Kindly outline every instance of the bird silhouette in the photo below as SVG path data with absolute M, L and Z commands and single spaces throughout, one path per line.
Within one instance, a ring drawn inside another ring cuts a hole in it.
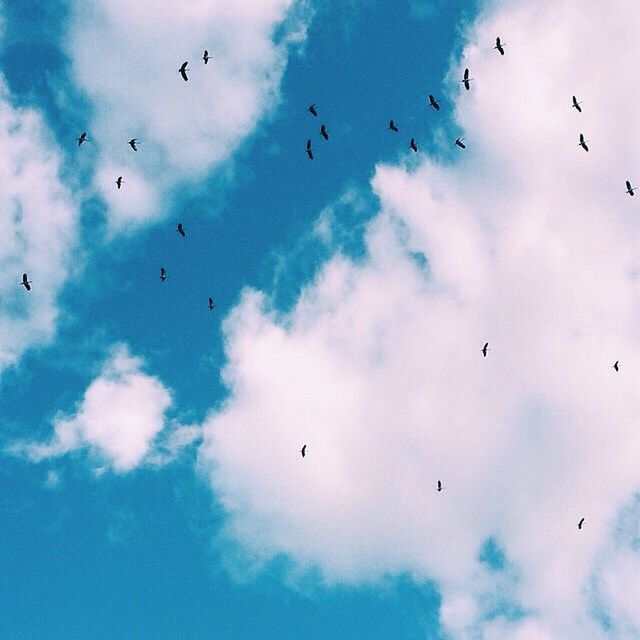
M 418 151 L 417 145 L 414 138 L 411 138 L 409 146 L 409 148 L 416 152 Z
M 203 55 L 203 60 L 205 65 L 209 63 L 208 62 L 211 58 L 209 55 L 208 49 L 207 51 L 205 48 Z
M 82 145 L 85 141 L 88 141 L 87 136 L 87 132 L 82 132 L 78 138 L 77 139 L 78 146 Z
M 463 142 L 463 138 L 457 137 L 454 144 L 463 149 L 466 149 L 466 145 Z
M 630 196 L 634 196 L 634 189 L 635 189 L 627 179 L 626 184 L 627 189 L 626 193 L 630 195 Z
M 313 153 L 311 140 L 309 139 L 308 138 L 306 145 L 306 152 L 310 160 L 314 159 Z
M 25 286 L 24 287 L 26 291 L 31 291 L 31 286 L 32 281 L 29 280 L 28 277 L 27 273 L 23 273 L 22 278 L 21 286 Z
M 440 111 L 440 106 L 438 102 L 436 100 L 433 95 L 429 94 L 428 98 L 429 100 L 429 106 L 433 107 L 436 111 Z
M 137 145 L 140 144 L 138 140 L 139 139 L 133 138 L 129 140 L 128 143 L 133 150 L 137 152 Z
M 392 118 L 389 122 L 389 124 L 388 128 L 393 131 L 396 132 L 398 132 L 398 128 L 393 119 Z
M 440 480 L 438 480 L 437 483 L 437 491 L 440 492 L 442 491 L 442 484 Z
M 181 75 L 184 80 L 184 81 L 188 81 L 187 71 L 188 69 L 187 67 L 188 63 L 186 60 L 181 66 L 178 71 Z
M 464 85 L 465 89 L 468 90 L 470 89 L 470 83 L 472 79 L 472 78 L 469 77 L 469 69 L 465 67 L 463 78 L 461 81 Z
M 500 37 L 496 37 L 496 45 L 494 48 L 498 50 L 501 55 L 504 55 L 504 48 L 505 44 L 500 42 L 501 41 Z
M 209 310 L 213 310 L 215 307 L 216 306 L 213 298 L 209 296 L 208 301 L 208 308 Z
M 318 114 L 317 112 L 316 105 L 317 104 L 313 103 L 308 107 L 307 111 L 316 118 Z
M 307 446 L 305 443 L 300 451 L 302 457 L 304 458 L 306 454 L 306 450 Z
M 489 342 L 485 343 L 481 351 L 482 351 L 484 357 L 487 357 L 487 354 L 490 349 L 489 348 Z
M 585 519 L 586 518 L 582 517 L 578 524 L 578 529 L 581 530 L 585 521 Z
M 572 96 L 572 108 L 574 108 L 580 113 L 582 112 L 582 108 L 580 106 L 581 102 L 578 102 L 576 96 Z
M 585 140 L 584 136 L 581 132 L 579 135 L 579 146 L 582 147 L 587 153 L 589 150 L 587 143 L 588 141 Z
M 186 237 L 186 234 L 182 223 L 180 221 L 177 225 L 177 229 L 176 230 L 182 237 Z
M 165 281 L 167 277 L 167 273 L 164 267 L 161 267 L 160 270 L 160 281 L 163 282 Z
M 619 361 L 616 361 L 613 366 L 614 369 L 617 373 L 619 370 Z
M 320 135 L 326 140 L 330 139 L 325 125 L 323 124 L 322 123 L 320 131 Z
M 124 183 L 123 178 L 122 176 L 119 176 L 116 181 L 115 183 L 116 183 L 118 189 L 121 189 L 122 184 Z

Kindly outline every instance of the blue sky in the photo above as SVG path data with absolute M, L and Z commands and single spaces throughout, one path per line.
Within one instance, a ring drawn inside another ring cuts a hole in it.
M 270 287 L 279 256 L 293 251 L 322 208 L 337 199 L 346 188 L 367 186 L 376 161 L 397 159 L 413 135 L 427 146 L 435 119 L 449 127 L 447 109 L 434 115 L 424 106 L 427 89 L 440 95 L 451 52 L 460 46 L 457 28 L 474 14 L 472 2 L 448 3 L 423 20 L 413 17 L 408 3 L 371 2 L 348 7 L 321 2 L 311 23 L 304 48 L 291 56 L 282 81 L 282 102 L 233 157 L 236 176 L 229 182 L 220 169 L 178 190 L 163 221 L 106 244 L 103 240 L 104 208 L 96 198 L 83 198 L 81 234 L 88 257 L 85 267 L 62 288 L 59 300 L 64 313 L 52 344 L 27 352 L 17 366 L 3 374 L 0 408 L 5 439 L 47 437 L 54 414 L 70 411 L 94 376 L 107 347 L 115 341 L 127 342 L 174 393 L 174 416 L 193 422 L 226 398 L 218 373 L 224 359 L 220 323 L 246 286 Z M 13 638 L 297 638 L 419 638 L 437 626 L 435 589 L 401 577 L 378 587 L 321 588 L 313 583 L 304 595 L 285 585 L 277 566 L 241 585 L 228 576 L 213 538 L 225 517 L 201 479 L 193 475 L 193 449 L 170 468 L 94 479 L 80 455 L 35 466 L 23 460 L 5 459 L 2 472 L 2 527 L 0 635 Z M 76 134 L 84 128 L 90 103 L 74 83 L 62 45 L 68 9 L 64 3 L 28 2 L 4 2 L 7 32 L 1 63 L 15 105 L 30 105 L 40 110 L 64 153 L 64 173 L 77 173 Z M 287 307 L 324 257 L 320 252 L 303 251 L 280 286 L 280 301 Z M 317 159 L 310 164 L 303 153 L 307 136 L 313 136 Z M 61 481 L 54 489 L 45 487 L 47 473 L 54 468 Z M 327 144 L 317 136 L 320 121 L 326 122 L 332 137 Z M 160 264 L 166 266 L 171 278 L 163 286 L 156 280 Z M 183 221 L 189 235 L 184 241 L 173 231 L 177 220 Z M 316 122 L 305 110 L 310 102 L 316 102 L 321 115 Z M 403 130 L 398 136 L 385 129 L 391 116 Z M 211 314 L 206 307 L 207 295 L 214 295 L 218 306 Z M 361 224 L 374 210 L 368 208 L 352 218 Z M 67 96 L 62 108 L 54 102 L 57 91 Z M 82 163 L 81 176 L 92 170 Z

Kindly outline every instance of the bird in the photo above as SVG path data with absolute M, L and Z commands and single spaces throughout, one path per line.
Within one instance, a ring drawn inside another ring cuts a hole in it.
M 78 146 L 80 146 L 83 142 L 88 141 L 87 136 L 87 132 L 82 132 L 78 138 L 77 137 Z
M 436 111 L 440 111 L 440 106 L 438 102 L 436 100 L 433 95 L 429 94 L 428 99 L 429 97 L 429 106 L 433 107 Z
M 442 491 L 442 484 L 440 480 L 438 480 L 437 483 L 437 491 L 440 492 Z
M 578 529 L 581 530 L 584 523 L 585 519 L 586 518 L 582 517 L 578 524 Z
M 613 366 L 614 369 L 617 373 L 619 370 L 619 361 L 616 361 Z
M 186 237 L 186 235 L 185 231 L 181 222 L 180 221 L 177 225 L 177 229 L 176 230 L 182 237 Z
M 323 124 L 322 123 L 320 131 L 320 135 L 326 140 L 330 139 L 325 125 Z
M 164 267 L 161 267 L 160 270 L 160 281 L 163 282 L 166 280 L 167 276 L 167 275 L 166 271 Z
M 28 277 L 27 273 L 23 273 L 22 278 L 21 286 L 25 286 L 24 287 L 26 291 L 31 291 L 31 286 L 32 281 L 29 280 Z
M 209 296 L 208 301 L 208 306 L 209 310 L 213 310 L 215 307 L 216 306 L 213 298 Z
M 631 183 L 627 179 L 626 184 L 627 189 L 626 194 L 627 192 L 630 196 L 634 196 L 634 187 L 632 187 Z
M 396 132 L 398 132 L 398 128 L 393 119 L 392 118 L 389 122 L 389 124 L 388 128 L 393 131 Z
M 587 145 L 587 141 L 585 140 L 584 135 L 580 132 L 579 139 L 579 146 L 581 146 L 588 153 L 589 149 Z
M 313 160 L 314 156 L 313 155 L 312 145 L 310 139 L 308 139 L 306 145 L 306 152 L 310 160 Z
M 306 450 L 307 446 L 305 443 L 300 451 L 302 457 L 304 458 L 306 454 Z
M 188 82 L 187 69 L 188 62 L 186 60 L 181 66 L 178 71 L 181 75 L 184 80 Z
M 117 188 L 120 189 L 124 181 L 122 176 L 119 176 L 116 181 Z
M 466 145 L 463 142 L 463 138 L 457 137 L 454 144 L 463 149 L 466 149 Z
M 128 141 L 128 143 L 132 149 L 137 152 L 137 146 L 139 143 L 138 139 L 134 138 L 133 138 Z
M 208 50 L 205 49 L 203 55 L 203 60 L 205 65 L 209 63 L 208 62 L 211 58 L 209 55 Z
M 417 145 L 414 138 L 411 138 L 409 146 L 409 148 L 416 152 L 418 151 Z
M 576 96 L 572 96 L 572 108 L 574 108 L 580 113 L 582 112 L 582 108 L 580 106 L 581 102 L 578 102 Z
M 313 102 L 308 108 L 307 111 L 312 115 L 315 117 L 318 115 L 315 102 L 314 104 Z
M 496 45 L 494 48 L 498 50 L 501 55 L 504 55 L 504 46 L 505 46 L 501 41 L 500 37 L 496 37 Z
M 481 351 L 482 351 L 484 357 L 488 356 L 487 355 L 487 353 L 490 349 L 489 348 L 489 344 L 490 343 L 486 342 L 483 347 Z
M 465 67 L 463 78 L 461 81 L 464 85 L 465 89 L 468 90 L 470 89 L 470 82 L 473 78 L 469 78 L 469 69 Z

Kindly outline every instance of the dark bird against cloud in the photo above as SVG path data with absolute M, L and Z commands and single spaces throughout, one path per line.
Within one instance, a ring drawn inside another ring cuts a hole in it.
M 119 176 L 115 182 L 118 189 L 121 189 L 121 187 L 124 181 L 122 176 Z
M 77 139 L 78 146 L 82 145 L 85 141 L 88 141 L 87 136 L 87 132 L 82 132 L 78 138 Z
M 627 187 L 626 193 L 630 195 L 630 196 L 634 196 L 634 190 L 635 188 L 631 185 L 630 181 L 627 180 L 626 183 L 626 189 Z
M 582 147 L 587 153 L 589 150 L 587 143 L 588 141 L 585 140 L 584 136 L 581 132 L 579 135 L 579 146 Z
M 139 143 L 139 141 L 135 138 L 133 138 L 129 140 L 128 143 L 133 150 L 136 151 L 137 151 L 137 146 Z
M 27 273 L 23 273 L 22 278 L 22 280 L 20 284 L 24 287 L 26 291 L 31 291 L 31 286 L 30 286 L 32 282 L 28 279 L 28 277 Z
M 498 50 L 501 55 L 504 55 L 504 43 L 502 43 L 500 37 L 496 37 L 496 45 L 494 48 Z
M 580 106 L 581 102 L 578 102 L 576 96 L 572 96 L 572 108 L 574 108 L 580 113 L 582 112 L 582 108 Z
M 418 151 L 417 145 L 414 138 L 411 138 L 409 146 L 409 148 L 416 152 Z
M 487 354 L 489 350 L 489 342 L 485 343 L 481 351 L 482 351 L 484 357 L 487 357 Z
M 468 90 L 470 89 L 470 83 L 472 79 L 472 78 L 469 77 L 469 69 L 465 67 L 463 78 L 461 81 L 464 85 L 465 89 Z
M 189 62 L 185 61 L 178 70 L 184 80 L 184 81 L 188 81 L 187 70 L 188 70 L 187 66 Z
M 463 142 L 463 138 L 457 137 L 454 144 L 463 149 L 466 149 L 466 145 Z
M 306 454 L 306 450 L 307 446 L 305 443 L 300 451 L 302 457 L 304 458 Z
M 209 63 L 208 62 L 211 58 L 209 55 L 208 49 L 207 51 L 205 48 L 203 55 L 203 60 L 205 65 Z

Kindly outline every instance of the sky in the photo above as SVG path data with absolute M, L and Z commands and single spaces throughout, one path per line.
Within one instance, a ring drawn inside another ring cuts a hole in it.
M 625 0 L 610 6 L 583 0 L 242 0 L 188 0 L 179 5 L 156 0 L 0 0 L 0 306 L 0 638 L 148 638 L 492 640 L 640 639 L 640 483 L 636 416 L 640 409 L 640 201 L 626 192 L 625 180 L 640 184 L 640 147 L 635 140 L 640 98 L 632 76 L 640 60 L 636 30 L 640 6 Z M 472 78 L 469 91 L 459 82 L 466 67 Z M 428 106 L 429 93 L 441 104 L 439 112 Z M 187 83 L 177 72 L 188 61 Z M 32 291 L 19 286 L 26 271 Z

